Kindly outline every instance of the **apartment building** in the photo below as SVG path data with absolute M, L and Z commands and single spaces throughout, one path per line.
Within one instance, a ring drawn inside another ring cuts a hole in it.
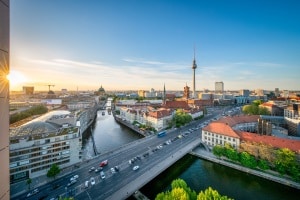
M 59 114 L 57 111 L 48 114 L 16 128 L 10 130 L 10 182 L 15 183 L 30 178 L 34 178 L 43 175 L 45 175 L 52 165 L 53 164 L 57 164 L 61 169 L 73 165 L 82 161 L 82 140 L 80 131 L 80 127 L 76 127 L 77 119 L 67 111 Z

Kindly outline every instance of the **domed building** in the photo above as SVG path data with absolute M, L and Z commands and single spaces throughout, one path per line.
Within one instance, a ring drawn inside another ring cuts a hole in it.
M 101 96 L 106 94 L 105 90 L 102 86 L 102 84 L 100 88 L 99 88 L 97 92 L 95 92 L 95 94 Z

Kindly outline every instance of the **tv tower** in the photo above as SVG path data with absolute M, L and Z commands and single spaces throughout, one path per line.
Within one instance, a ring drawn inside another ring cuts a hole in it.
M 193 98 L 195 99 L 196 98 L 195 85 L 195 71 L 197 67 L 197 66 L 195 58 L 195 46 L 194 49 L 194 58 L 192 67 L 193 71 Z

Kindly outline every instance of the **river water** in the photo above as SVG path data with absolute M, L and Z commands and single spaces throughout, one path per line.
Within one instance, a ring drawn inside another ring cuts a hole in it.
M 142 192 L 151 199 L 155 198 L 156 194 L 163 191 L 169 190 L 172 180 L 179 178 L 185 180 L 189 187 L 190 187 L 198 193 L 202 190 L 204 190 L 209 187 L 215 189 L 221 194 L 237 200 L 267 200 L 275 200 L 280 199 L 289 200 L 300 199 L 300 190 L 295 189 L 242 172 L 214 163 L 203 160 L 190 155 L 187 155 L 177 162 L 141 189 Z M 106 152 L 141 138 L 141 136 L 129 129 L 117 123 L 111 114 L 110 116 L 106 110 L 103 116 L 102 111 L 98 111 L 97 117 L 91 129 L 88 130 L 83 139 L 84 155 L 87 158 L 95 156 L 91 135 L 93 135 L 98 152 Z

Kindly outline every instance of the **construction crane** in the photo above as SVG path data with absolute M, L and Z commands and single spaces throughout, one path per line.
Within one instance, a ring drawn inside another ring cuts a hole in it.
M 48 86 L 49 90 L 50 93 L 50 89 L 51 85 L 53 87 L 56 85 L 54 85 L 49 84 L 45 86 Z

